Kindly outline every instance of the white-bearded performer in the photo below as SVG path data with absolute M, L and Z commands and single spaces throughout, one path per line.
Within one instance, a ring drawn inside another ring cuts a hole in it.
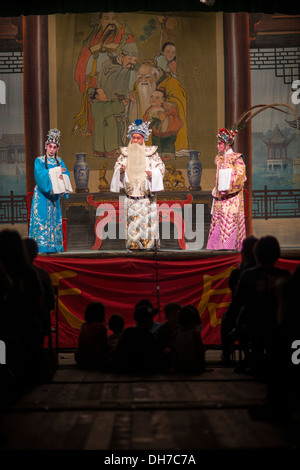
M 111 192 L 125 192 L 126 198 L 125 205 L 126 227 L 126 248 L 129 250 L 156 250 L 159 246 L 159 224 L 156 200 L 156 192 L 164 190 L 163 179 L 165 170 L 165 166 L 160 157 L 155 146 L 146 146 L 144 141 L 148 139 L 151 131 L 147 122 L 138 119 L 128 127 L 128 136 L 130 140 L 128 147 L 121 147 L 121 153 L 116 162 L 110 188 Z

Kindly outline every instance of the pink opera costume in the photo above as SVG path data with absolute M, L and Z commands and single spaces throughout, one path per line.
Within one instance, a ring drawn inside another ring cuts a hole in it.
M 156 192 L 164 190 L 163 179 L 165 170 L 165 166 L 160 157 L 155 146 L 146 146 L 144 140 L 148 140 L 151 131 L 148 122 L 144 122 L 140 119 L 138 119 L 128 127 L 128 136 L 130 140 L 128 147 L 121 147 L 121 153 L 116 162 L 110 188 L 111 192 L 124 192 L 126 197 L 124 206 L 125 210 L 126 230 L 126 248 L 129 250 L 155 250 L 160 247 L 159 232 L 159 223 L 156 200 Z M 140 143 L 133 141 L 136 137 L 140 136 Z
M 255 117 L 262 112 L 270 109 L 289 114 L 288 112 L 279 108 L 282 107 L 289 109 L 295 118 L 293 125 L 299 131 L 299 118 L 294 108 L 285 103 L 272 103 L 267 105 L 263 104 L 254 105 L 244 112 L 232 126 L 230 130 L 224 129 L 220 129 L 217 136 L 218 140 L 218 154 L 214 160 L 217 166 L 216 177 L 216 185 L 212 191 L 213 201 L 212 215 L 207 247 L 207 249 L 214 250 L 220 250 L 224 249 L 241 251 L 242 243 L 246 235 L 244 208 L 243 190 L 246 177 L 244 159 L 242 155 L 233 151 L 232 148 L 236 134 L 240 131 Z
M 223 153 L 218 154 L 215 158 L 215 163 L 217 167 L 216 174 L 216 183 L 212 192 L 213 200 L 212 215 L 207 246 L 208 250 L 241 250 L 243 241 L 246 237 L 246 231 L 244 211 L 244 201 L 243 190 L 246 179 L 246 169 L 243 155 L 239 153 L 234 152 L 231 147 L 234 141 L 234 133 L 225 129 L 220 129 L 217 137 L 220 142 L 225 144 L 222 147 Z

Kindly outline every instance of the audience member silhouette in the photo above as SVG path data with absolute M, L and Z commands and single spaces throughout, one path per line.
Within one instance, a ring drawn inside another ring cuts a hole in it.
M 75 352 L 75 357 L 78 367 L 82 368 L 106 370 L 108 361 L 108 352 L 107 329 L 105 322 L 105 307 L 101 302 L 93 301 L 88 304 L 86 308 L 84 317 L 85 321 L 82 326 L 79 335 L 77 348 Z
M 36 383 L 39 379 L 41 363 L 41 357 L 42 337 L 40 331 L 39 320 L 41 314 L 43 290 L 38 276 L 36 272 L 30 265 L 22 238 L 16 230 L 6 229 L 0 232 L 0 261 L 8 277 L 11 281 L 11 290 L 6 303 L 6 310 L 2 319 L 2 336 L 5 342 L 7 355 L 6 362 L 8 367 L 14 376 L 20 387 L 29 387 Z
M 266 376 L 267 382 L 267 389 L 266 404 L 270 412 L 275 416 L 280 416 L 285 417 L 290 416 L 295 408 L 296 403 L 299 403 L 299 395 L 300 375 L 299 371 L 300 363 L 300 306 L 299 302 L 300 276 L 300 264 L 295 270 L 289 279 L 284 277 L 278 284 L 278 296 L 277 325 L 274 331 L 272 338 Z
M 7 314 L 8 304 L 8 300 L 13 290 L 13 284 L 12 280 L 7 273 L 1 261 L 0 262 L 0 338 L 1 340 L 4 333 L 4 324 L 6 320 Z
M 222 360 L 223 366 L 230 366 L 232 363 L 231 358 L 234 348 L 235 339 L 232 332 L 236 326 L 236 322 L 239 312 L 239 307 L 236 302 L 235 295 L 238 283 L 242 273 L 244 270 L 255 266 L 256 264 L 254 253 L 254 246 L 257 241 L 257 238 L 253 236 L 248 236 L 243 242 L 241 252 L 241 262 L 238 268 L 236 268 L 231 272 L 228 283 L 232 293 L 232 298 L 231 303 L 228 309 L 222 317 L 221 328 L 222 354 Z
M 266 362 L 270 348 L 270 341 L 277 323 L 277 314 L 278 302 L 277 293 L 279 280 L 290 278 L 290 271 L 276 267 L 275 264 L 280 256 L 280 246 L 277 239 L 272 236 L 266 236 L 259 239 L 254 246 L 254 253 L 256 261 L 256 266 L 252 268 L 247 269 L 242 272 L 236 293 L 236 300 L 239 311 L 237 322 L 237 333 L 239 341 L 244 342 L 248 341 L 251 345 L 250 367 L 256 376 L 263 378 L 266 368 Z
M 43 290 L 43 297 L 42 308 L 40 322 L 41 333 L 43 342 L 44 344 L 44 338 L 51 333 L 51 312 L 55 306 L 55 294 L 53 285 L 49 273 L 45 270 L 33 264 L 38 254 L 38 246 L 35 240 L 27 237 L 24 241 L 28 254 L 30 263 L 33 268 L 37 273 L 41 282 Z
M 114 352 L 117 346 L 120 337 L 124 329 L 125 323 L 124 318 L 122 315 L 115 313 L 110 316 L 108 323 L 109 330 L 113 333 L 108 336 L 108 343 L 109 355 L 111 356 Z
M 150 309 L 151 311 L 152 316 L 152 320 L 149 328 L 152 333 L 154 333 L 157 328 L 159 327 L 160 323 L 155 320 L 156 315 L 159 313 L 159 309 L 158 308 L 154 308 L 152 302 L 148 299 L 144 299 L 135 304 L 135 310 L 139 309 L 141 307 L 146 307 Z
M 166 321 L 159 326 L 154 332 L 154 338 L 158 347 L 163 369 L 168 370 L 171 366 L 171 338 L 174 331 L 180 326 L 179 319 L 179 314 L 181 307 L 179 303 L 172 302 L 167 304 L 164 309 L 165 317 Z
M 144 305 L 135 309 L 134 314 L 135 325 L 125 328 L 118 342 L 117 348 L 116 348 L 112 365 L 113 370 L 122 373 L 144 374 L 153 373 L 159 368 L 159 357 L 157 348 L 154 339 L 154 335 L 150 331 L 153 320 L 153 313 L 151 308 Z
M 172 368 L 175 372 L 186 373 L 202 373 L 205 369 L 205 351 L 201 336 L 201 333 L 196 326 L 196 317 L 194 309 L 189 306 L 185 306 L 181 308 L 179 315 L 180 328 L 175 330 L 172 336 Z
M 200 333 L 202 330 L 202 324 L 198 309 L 193 305 L 191 304 L 189 304 L 185 306 L 188 307 L 194 312 L 195 318 L 195 327 Z

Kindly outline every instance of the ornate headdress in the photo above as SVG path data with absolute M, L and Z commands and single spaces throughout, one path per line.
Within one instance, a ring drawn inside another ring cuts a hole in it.
M 137 133 L 142 135 L 144 139 L 144 140 L 148 140 L 149 137 L 151 132 L 151 129 L 149 129 L 150 122 L 144 122 L 140 119 L 136 119 L 128 128 L 128 133 L 127 135 L 131 140 L 132 134 Z
M 223 128 L 219 130 L 217 137 L 220 141 L 226 144 L 233 145 L 234 141 L 235 135 L 232 131 L 225 128 Z
M 47 148 L 47 146 L 49 143 L 56 144 L 59 149 L 60 144 L 59 139 L 60 141 L 61 132 L 57 129 L 50 129 L 47 136 L 47 140 L 45 143 L 45 148 Z
M 236 134 L 242 129 L 256 116 L 263 111 L 269 109 L 273 109 L 287 114 L 291 114 L 279 108 L 280 106 L 290 109 L 296 118 L 296 124 L 294 127 L 299 131 L 299 117 L 293 107 L 287 104 L 283 103 L 274 103 L 267 105 L 262 104 L 256 105 L 251 107 L 241 115 L 237 121 L 232 125 L 230 130 L 225 129 L 223 128 L 219 130 L 217 137 L 219 140 L 230 145 L 233 145 Z

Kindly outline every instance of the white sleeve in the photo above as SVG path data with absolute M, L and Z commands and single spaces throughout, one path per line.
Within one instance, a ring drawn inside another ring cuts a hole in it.
M 113 174 L 110 187 L 110 191 L 118 193 L 123 186 L 123 184 L 121 180 L 120 169 L 120 167 L 116 167 Z
M 218 190 L 221 191 L 225 191 L 229 190 L 230 186 L 231 177 L 232 169 L 230 168 L 226 168 L 228 169 L 220 169 L 219 171 L 219 175 Z
M 63 174 L 63 179 L 65 187 L 65 192 L 68 193 L 72 193 L 73 191 L 71 183 L 69 176 L 63 173 L 62 176 Z
M 49 169 L 49 174 L 52 185 L 54 195 L 55 194 L 61 194 L 65 193 L 65 188 L 64 181 L 59 178 L 59 176 L 61 173 L 61 167 L 56 167 Z
M 151 191 L 155 192 L 158 191 L 163 191 L 164 189 L 163 180 L 163 176 L 159 168 L 155 168 L 150 171 L 152 171 L 151 186 Z

